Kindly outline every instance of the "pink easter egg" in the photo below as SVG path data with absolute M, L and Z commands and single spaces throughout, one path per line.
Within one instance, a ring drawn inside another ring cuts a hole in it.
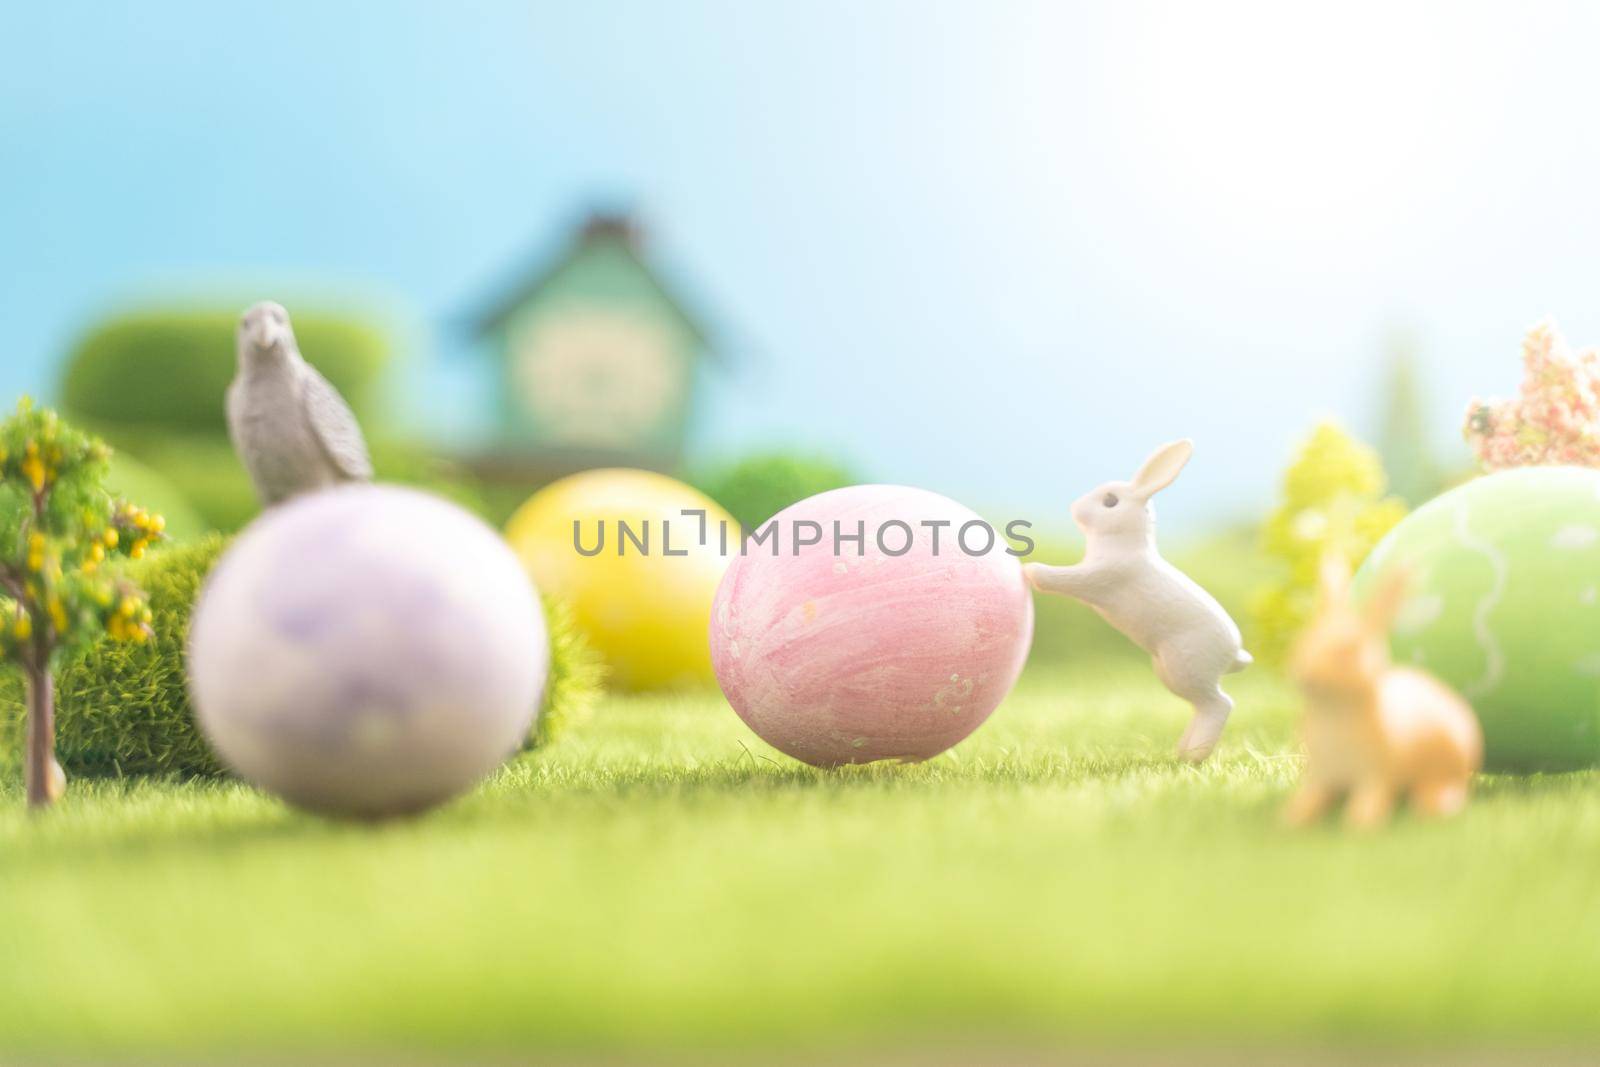
M 947 750 L 977 730 L 1012 688 L 1028 655 L 1033 629 L 1033 604 L 1018 558 L 1008 554 L 1006 538 L 964 506 L 929 491 L 899 486 L 865 485 L 819 493 L 782 511 L 759 530 L 770 530 L 766 542 L 748 538 L 720 583 L 713 607 L 710 639 L 713 665 L 723 691 L 742 720 L 770 745 L 806 763 L 825 766 L 889 759 L 921 761 Z

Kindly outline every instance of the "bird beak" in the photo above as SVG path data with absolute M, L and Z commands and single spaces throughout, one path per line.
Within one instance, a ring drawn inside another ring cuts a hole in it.
M 277 342 L 279 334 L 275 324 L 268 318 L 264 317 L 255 326 L 252 339 L 254 344 L 261 349 L 271 349 Z

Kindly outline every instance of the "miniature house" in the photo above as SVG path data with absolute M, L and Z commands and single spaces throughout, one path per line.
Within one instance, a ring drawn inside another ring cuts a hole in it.
M 588 467 L 623 465 L 670 471 L 678 465 L 693 410 L 699 366 L 712 353 L 704 333 L 643 257 L 638 227 L 627 217 L 595 214 L 578 231 L 562 253 L 514 287 L 471 325 L 492 358 L 497 379 L 488 451 L 476 464 L 486 475 L 551 477 Z

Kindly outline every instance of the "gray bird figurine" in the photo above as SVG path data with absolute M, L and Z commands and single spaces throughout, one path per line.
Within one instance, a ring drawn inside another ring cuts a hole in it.
M 359 424 L 338 391 L 301 356 L 285 308 L 271 301 L 256 304 L 242 315 L 237 332 L 237 373 L 227 393 L 227 415 L 233 444 L 264 505 L 269 507 L 297 494 L 346 482 L 370 480 L 374 472 Z

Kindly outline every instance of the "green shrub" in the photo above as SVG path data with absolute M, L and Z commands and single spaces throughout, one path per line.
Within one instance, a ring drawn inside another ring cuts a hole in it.
M 198 514 L 199 527 L 226 532 L 238 531 L 260 512 L 251 482 L 233 450 L 227 430 L 224 394 L 236 370 L 233 335 L 237 315 L 227 310 L 145 311 L 111 319 L 92 330 L 69 356 L 63 383 L 64 404 L 83 425 L 164 478 L 185 501 L 181 514 Z M 382 376 L 392 358 L 386 334 L 361 320 L 310 311 L 294 313 L 294 330 L 306 355 L 344 395 L 360 419 L 370 447 L 378 479 L 426 488 L 481 514 L 485 511 L 480 485 L 466 473 L 391 431 Z
M 239 530 L 260 512 L 260 504 L 250 480 L 227 438 L 208 434 L 176 435 L 143 432 L 115 437 L 118 446 L 132 453 L 171 482 L 191 504 L 208 529 L 230 533 Z
M 498 529 L 504 524 L 490 520 L 484 497 L 484 485 L 469 471 L 456 462 L 440 457 L 436 451 L 416 442 L 379 438 L 369 439 L 376 480 L 421 488 L 453 502 L 483 518 Z
M 827 458 L 781 452 L 756 454 L 693 479 L 695 486 L 722 506 L 747 530 L 757 527 L 787 506 L 820 492 L 854 484 L 859 480 L 849 468 Z
M 59 670 L 57 677 L 57 758 L 70 777 L 178 774 L 208 776 L 222 771 L 195 727 L 189 707 L 184 668 L 184 651 L 190 611 L 202 582 L 224 547 L 223 538 L 213 535 L 191 544 L 163 549 L 128 570 L 130 575 L 147 594 L 155 636 L 143 644 L 101 643 Z M 0 750 L 20 752 L 23 726 L 21 681 L 8 676 L 0 680 Z
M 68 356 L 62 386 L 62 405 L 73 415 L 93 423 L 105 433 L 119 426 L 159 427 L 165 431 L 225 435 L 224 393 L 235 372 L 234 339 L 238 310 L 148 310 L 111 318 L 92 329 Z M 391 347 L 383 332 L 356 318 L 304 310 L 294 314 L 294 329 L 303 351 L 346 398 L 358 415 L 369 419 L 376 415 L 378 381 L 391 356 Z
M 163 549 L 128 571 L 149 597 L 155 636 L 143 645 L 101 643 L 59 671 L 57 690 L 57 757 L 71 777 L 171 776 L 210 777 L 225 773 L 198 730 L 189 702 L 184 661 L 190 614 L 204 580 L 227 543 L 215 533 L 193 543 Z M 568 608 L 548 597 L 544 603 L 551 642 L 549 675 L 540 716 L 526 748 L 549 743 L 595 704 L 601 692 L 601 662 L 573 623 Z M 24 725 L 22 685 L 14 671 L 0 676 L 0 759 L 21 751 Z
M 553 596 L 543 596 L 543 602 L 550 642 L 550 663 L 540 716 L 526 746 L 531 749 L 550 743 L 590 712 L 603 692 L 605 663 L 576 624 L 570 605 Z
M 140 458 L 141 464 L 165 480 L 187 505 L 184 511 L 196 513 L 203 529 L 232 533 L 240 530 L 261 512 L 253 486 L 227 438 L 209 434 L 172 434 L 143 429 L 134 429 L 113 435 L 119 448 Z M 379 439 L 370 443 L 378 480 L 417 486 L 431 491 L 481 515 L 485 513 L 478 483 L 468 474 L 416 445 Z M 184 539 L 175 531 L 174 540 Z
M 229 533 L 238 531 L 261 511 L 256 493 L 228 438 L 214 434 L 179 434 L 144 428 L 128 428 L 121 430 L 94 425 L 94 429 L 116 445 L 119 456 L 130 454 L 173 486 L 198 516 L 204 529 Z
M 110 458 L 106 486 L 114 498 L 139 501 L 149 511 L 161 515 L 165 523 L 165 535 L 174 542 L 187 542 L 199 537 L 211 528 L 178 486 L 158 471 L 122 452 L 117 452 Z

